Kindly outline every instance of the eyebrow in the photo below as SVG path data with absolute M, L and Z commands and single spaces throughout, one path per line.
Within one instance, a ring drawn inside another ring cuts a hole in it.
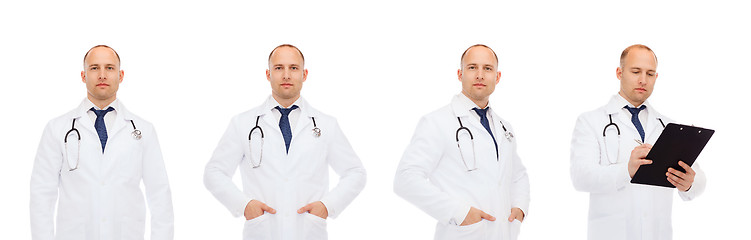
M 275 65 L 271 65 L 275 67 L 280 66 L 285 66 L 285 64 L 273 64 Z M 295 66 L 299 67 L 301 65 L 297 64 L 287 64 L 290 66 Z

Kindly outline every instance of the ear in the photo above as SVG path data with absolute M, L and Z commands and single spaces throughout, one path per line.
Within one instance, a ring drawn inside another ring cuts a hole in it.
M 124 78 L 124 70 L 120 70 L 119 76 L 119 80 L 121 84 Z
M 302 81 L 305 82 L 307 78 L 308 72 L 308 71 L 309 70 L 305 69 L 304 68 Z
M 81 78 L 83 83 L 86 83 L 86 75 L 85 71 L 81 71 Z
M 501 71 L 498 71 L 497 74 L 496 84 L 498 84 L 500 80 L 501 76 Z
M 459 69 L 458 68 L 457 72 L 458 79 L 461 83 L 462 79 L 462 71 L 463 70 Z
M 266 77 L 268 81 L 271 81 L 270 76 L 270 72 L 267 68 L 266 73 Z
M 616 70 L 616 74 L 618 79 L 621 80 L 622 76 L 623 69 L 622 71 L 621 67 L 618 67 Z

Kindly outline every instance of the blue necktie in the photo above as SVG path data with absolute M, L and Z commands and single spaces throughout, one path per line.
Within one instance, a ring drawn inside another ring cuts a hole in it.
M 646 108 L 646 107 L 647 106 L 643 105 L 641 107 L 637 108 L 632 108 L 628 106 L 623 107 L 626 108 L 631 114 L 632 115 L 631 120 L 640 135 L 642 142 L 644 142 L 645 134 L 643 127 L 639 120 L 638 115 L 640 111 Z
M 489 123 L 489 121 L 486 115 L 489 108 L 484 109 L 474 108 L 472 109 L 480 116 L 480 120 L 482 125 L 488 132 L 492 138 L 493 139 L 497 157 L 498 159 L 498 146 L 495 138 L 491 130 Z
M 95 121 L 95 125 L 94 125 L 99 137 L 101 144 L 102 148 L 102 152 L 104 152 L 105 147 L 108 137 L 106 128 L 104 120 L 104 116 L 109 112 L 114 110 L 113 106 L 108 108 L 109 109 L 103 110 L 96 110 L 93 106 L 90 110 L 94 112 L 95 113 L 97 117 Z
M 293 110 L 298 108 L 298 105 L 294 105 L 289 108 L 284 108 L 278 107 L 280 106 L 274 107 L 281 113 L 281 117 L 279 122 L 279 126 L 283 136 L 285 143 L 287 153 L 288 153 L 290 145 L 292 135 L 290 127 L 289 117 L 289 113 Z

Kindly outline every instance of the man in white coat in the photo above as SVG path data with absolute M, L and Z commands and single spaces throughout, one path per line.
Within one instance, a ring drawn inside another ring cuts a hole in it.
M 99 45 L 90 49 L 84 57 L 84 69 L 81 73 L 81 77 L 87 88 L 87 96 L 76 109 L 52 120 L 46 126 L 36 155 L 31 179 L 30 213 L 32 240 L 65 239 L 75 240 L 90 239 L 144 239 L 145 230 L 146 202 L 151 213 L 151 239 L 173 239 L 173 211 L 169 183 L 156 133 L 152 124 L 129 112 L 115 96 L 124 76 L 124 71 L 120 70 L 120 57 L 111 47 Z M 53 222 L 56 200 L 57 204 L 57 220 Z M 146 201 L 140 185 L 145 185 Z
M 272 93 L 262 105 L 234 117 L 205 168 L 204 182 L 206 187 L 235 217 L 244 216 L 246 220 L 242 239 L 327 239 L 326 221 L 328 217 L 336 218 L 364 187 L 366 180 L 366 171 L 334 118 L 324 114 L 313 108 L 299 95 L 308 72 L 304 67 L 304 57 L 297 47 L 285 44 L 276 47 L 270 54 L 266 76 L 271 85 Z M 329 166 L 340 176 L 338 184 L 329 191 Z M 238 166 L 241 172 L 243 189 L 239 189 L 231 180 Z
M 462 92 L 454 97 L 449 105 L 427 115 L 421 119 L 410 144 L 405 151 L 397 170 L 394 182 L 394 192 L 438 220 L 434 239 L 516 239 L 521 224 L 527 212 L 530 198 L 528 175 L 516 151 L 516 142 L 510 124 L 499 117 L 495 108 L 489 107 L 489 99 L 501 77 L 495 52 L 487 46 L 478 44 L 467 49 L 462 56 L 458 77 L 462 84 Z
M 571 175 L 574 186 L 578 191 L 590 192 L 588 239 L 628 240 L 645 240 L 650 239 L 663 240 L 672 238 L 671 214 L 674 189 L 649 185 L 631 184 L 630 180 L 641 165 L 651 164 L 651 159 L 644 159 L 666 125 L 673 121 L 659 113 L 646 99 L 652 94 L 657 76 L 657 60 L 653 51 L 646 46 L 637 44 L 628 47 L 621 54 L 620 65 L 616 70 L 617 77 L 620 81 L 620 91 L 612 97 L 607 105 L 579 116 L 574 131 L 571 146 Z M 671 168 L 665 173 L 667 180 L 675 186 L 680 197 L 684 200 L 692 200 L 704 191 L 706 179 L 697 163 L 691 167 L 681 161 L 679 165 L 685 169 L 685 173 Z

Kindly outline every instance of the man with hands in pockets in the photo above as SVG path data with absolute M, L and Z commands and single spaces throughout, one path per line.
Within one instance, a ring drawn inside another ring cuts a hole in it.
M 405 151 L 397 170 L 394 182 L 394 192 L 438 220 L 434 239 L 516 239 L 529 204 L 529 181 L 526 171 L 516 151 L 516 142 L 511 125 L 497 115 L 497 108 L 490 108 L 489 99 L 501 77 L 495 52 L 487 46 L 478 44 L 470 47 L 462 55 L 458 78 L 462 85 L 462 92 L 455 96 L 449 105 L 427 115 L 421 119 L 410 144 Z
M 205 168 L 204 182 L 207 189 L 236 217 L 244 216 L 246 220 L 242 239 L 327 239 L 326 221 L 327 217 L 337 217 L 364 187 L 366 180 L 365 169 L 344 135 L 335 119 L 316 110 L 299 95 L 308 72 L 304 67 L 304 58 L 300 50 L 295 46 L 284 44 L 273 49 L 269 56 L 266 76 L 271 86 L 272 93 L 262 105 L 234 117 Z M 340 176 L 338 184 L 329 191 L 329 166 Z M 238 166 L 242 177 L 242 191 L 231 180 Z

